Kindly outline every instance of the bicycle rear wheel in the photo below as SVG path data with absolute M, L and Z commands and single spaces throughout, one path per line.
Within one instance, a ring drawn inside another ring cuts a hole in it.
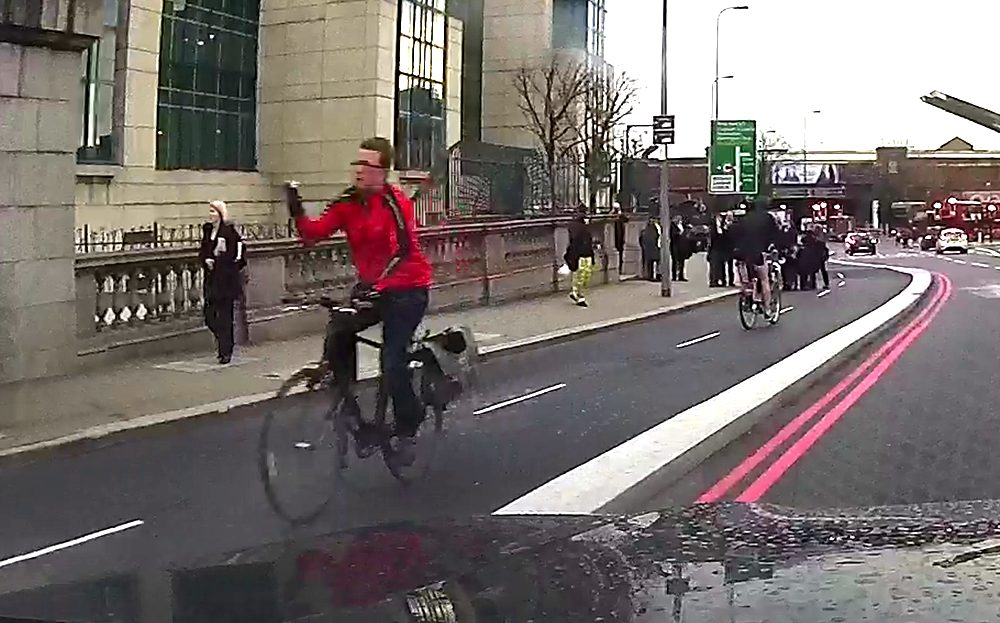
M 744 293 L 740 293 L 737 298 L 738 311 L 741 326 L 746 330 L 752 330 L 756 324 L 757 314 L 752 295 Z
M 403 465 L 398 461 L 392 448 L 387 445 L 383 450 L 384 461 L 391 474 L 402 484 L 408 485 L 421 478 L 428 472 L 436 457 L 440 439 L 444 433 L 443 420 L 444 406 L 431 398 L 435 393 L 435 384 L 444 382 L 443 374 L 435 365 L 426 365 L 412 370 L 411 377 L 415 392 L 424 410 L 424 419 L 415 436 L 415 461 L 409 465 Z
M 300 525 L 312 522 L 324 511 L 332 496 L 337 469 L 346 448 L 335 422 L 342 400 L 338 391 L 324 384 L 322 390 L 309 392 L 298 396 L 291 395 L 296 387 L 310 384 L 311 375 L 321 373 L 317 368 L 294 376 L 279 389 L 274 407 L 265 417 L 258 443 L 258 468 L 268 503 L 276 514 L 290 523 Z

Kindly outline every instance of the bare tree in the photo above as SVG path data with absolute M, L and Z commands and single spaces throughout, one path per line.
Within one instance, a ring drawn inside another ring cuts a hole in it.
M 636 82 L 624 73 L 612 75 L 607 66 L 592 68 L 587 93 L 584 99 L 582 122 L 575 126 L 575 139 L 569 148 L 578 150 L 582 156 L 584 175 L 588 182 L 589 198 L 589 207 L 592 212 L 596 208 L 597 191 L 608 186 L 607 178 L 610 174 L 611 163 L 615 155 L 622 156 L 614 140 L 615 131 L 625 118 L 633 112 L 637 93 Z M 627 151 L 631 146 L 624 146 Z
M 548 177 L 550 209 L 555 210 L 555 167 L 558 156 L 565 152 L 565 146 L 573 141 L 579 108 L 589 88 L 590 75 L 584 62 L 553 55 L 546 63 L 536 66 L 524 66 L 517 71 L 514 77 L 514 85 L 519 98 L 518 106 L 526 117 L 529 129 L 537 141 L 543 154 Z

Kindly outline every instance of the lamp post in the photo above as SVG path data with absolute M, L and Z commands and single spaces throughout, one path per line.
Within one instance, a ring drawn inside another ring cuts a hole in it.
M 661 296 L 666 297 L 671 296 L 671 264 L 669 233 L 670 229 L 669 198 L 669 146 L 664 144 L 664 159 L 661 171 L 659 196 L 660 222 L 661 229 L 660 238 L 661 259 L 659 264 L 661 272 Z M 668 50 L 667 46 L 668 34 L 667 28 L 668 22 L 668 0 L 663 0 L 662 11 L 661 68 L 661 115 L 668 115 L 668 69 L 667 58 Z
M 726 76 L 721 76 L 713 83 L 711 91 L 712 109 L 711 114 L 713 121 L 718 119 L 718 108 L 716 98 L 719 91 L 719 85 L 722 80 L 733 79 L 735 75 L 724 75 Z
M 807 124 L 809 115 L 816 115 L 821 114 L 822 111 L 818 110 L 811 110 L 803 118 L 803 169 L 802 182 L 803 184 L 807 183 L 807 159 L 808 155 L 807 146 Z
M 713 121 L 717 121 L 719 112 L 719 55 L 721 18 L 724 13 L 730 10 L 748 10 L 750 6 L 744 5 L 726 7 L 719 11 L 717 18 L 716 30 L 715 63 L 714 92 Z

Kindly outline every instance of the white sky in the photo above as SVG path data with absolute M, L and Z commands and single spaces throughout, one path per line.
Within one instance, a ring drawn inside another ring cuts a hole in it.
M 749 10 L 725 12 L 721 21 L 720 74 L 736 76 L 721 82 L 720 119 L 757 119 L 759 131 L 776 130 L 797 150 L 803 146 L 803 118 L 808 111 L 822 111 L 808 117 L 808 150 L 868 150 L 887 144 L 906 144 L 918 148 L 933 148 L 958 135 L 980 149 L 1000 149 L 1000 134 L 920 102 L 919 97 L 935 89 L 1000 112 L 1000 83 L 992 66 L 997 47 L 994 30 L 1000 23 L 1000 3 L 995 0 L 955 0 L 921 3 L 903 0 L 753 0 L 730 2 L 711 0 L 668 0 L 669 112 L 677 117 L 677 141 L 670 156 L 703 156 L 708 141 L 714 61 L 716 15 L 722 7 L 747 3 Z M 630 123 L 649 123 L 660 107 L 660 49 L 663 0 L 607 0 L 606 53 L 608 61 L 637 80 L 640 88 L 638 106 Z

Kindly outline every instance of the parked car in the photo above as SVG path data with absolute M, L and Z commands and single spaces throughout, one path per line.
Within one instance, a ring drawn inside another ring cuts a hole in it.
M 966 234 L 963 230 L 956 228 L 943 229 L 939 235 L 935 245 L 935 253 L 942 254 L 946 251 L 957 251 L 960 253 L 968 253 L 968 238 Z
M 859 253 L 868 253 L 873 255 L 876 253 L 877 239 L 872 233 L 868 232 L 855 231 L 847 234 L 844 240 L 845 248 L 845 252 L 849 257 Z

